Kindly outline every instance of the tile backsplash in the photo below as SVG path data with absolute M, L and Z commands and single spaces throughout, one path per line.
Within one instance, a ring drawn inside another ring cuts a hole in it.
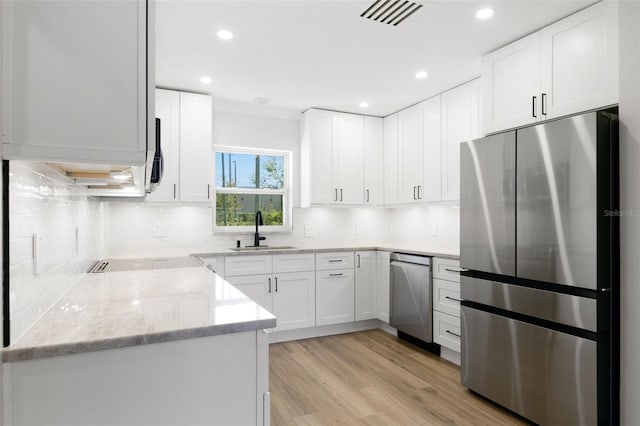
M 105 254 L 105 207 L 96 199 L 85 195 L 80 187 L 74 186 L 71 181 L 45 164 L 11 161 L 9 173 L 9 212 L 10 230 L 9 234 L 10 254 L 9 270 L 10 282 L 11 341 L 15 341 L 23 332 L 79 279 L 93 263 Z

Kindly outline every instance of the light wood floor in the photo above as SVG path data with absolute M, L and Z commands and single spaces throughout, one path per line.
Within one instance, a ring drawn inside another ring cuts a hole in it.
M 507 425 L 525 423 L 470 392 L 460 384 L 458 367 L 380 330 L 361 332 L 274 344 L 270 345 L 270 380 L 272 425 L 453 425 Z

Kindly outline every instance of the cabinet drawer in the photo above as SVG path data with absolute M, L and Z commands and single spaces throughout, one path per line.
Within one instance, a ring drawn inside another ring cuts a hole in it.
M 460 284 L 455 282 L 438 279 L 433 279 L 433 297 L 434 303 L 433 310 L 437 311 L 458 317 L 460 316 Z
M 433 328 L 434 342 L 457 352 L 460 352 L 460 318 L 450 315 L 435 311 L 433 313 Z
M 346 269 L 354 267 L 354 252 L 333 252 L 329 253 L 316 253 L 316 270 L 325 270 Z
M 433 278 L 442 279 L 450 281 L 460 282 L 460 277 L 459 272 L 463 269 L 460 268 L 460 264 L 459 260 L 448 259 L 434 258 L 433 265 Z
M 298 272 L 315 271 L 315 257 L 313 253 L 302 253 L 298 254 L 273 255 L 273 272 L 275 273 Z
M 225 257 L 225 267 L 224 271 L 226 277 L 246 275 L 267 274 L 272 274 L 272 255 L 250 255 L 248 256 L 231 256 Z

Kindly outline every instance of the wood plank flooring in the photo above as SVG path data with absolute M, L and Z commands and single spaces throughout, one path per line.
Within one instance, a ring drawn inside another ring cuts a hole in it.
M 470 392 L 460 384 L 458 367 L 434 355 L 408 344 L 381 330 L 361 332 L 281 343 L 270 345 L 271 425 L 509 425 L 526 423 Z

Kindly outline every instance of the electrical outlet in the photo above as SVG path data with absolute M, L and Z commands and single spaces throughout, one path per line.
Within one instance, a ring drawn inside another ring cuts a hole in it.
M 153 225 L 153 237 L 156 238 L 167 238 L 168 236 L 168 227 L 165 225 Z
M 363 230 L 362 225 L 358 224 L 355 227 L 355 234 L 357 235 L 361 235 L 363 234 Z
M 431 235 L 435 237 L 438 236 L 438 226 L 437 224 L 433 224 L 432 229 Z
M 305 226 L 304 229 L 304 237 L 307 238 L 313 238 L 314 236 L 314 228 L 311 226 Z

